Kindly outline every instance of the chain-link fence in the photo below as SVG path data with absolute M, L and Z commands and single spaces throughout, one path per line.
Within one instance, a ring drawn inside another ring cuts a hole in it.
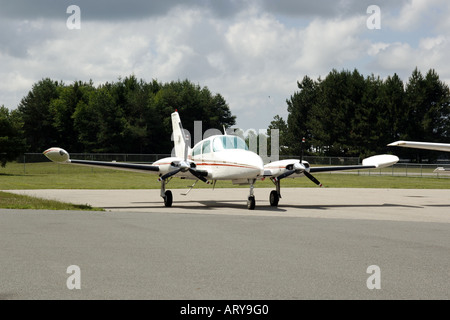
M 402 163 L 398 163 L 390 167 L 379 169 L 374 169 L 357 171 L 359 175 L 382 175 L 395 176 L 418 177 L 429 177 L 446 178 L 450 178 L 450 164 L 424 164 Z
M 357 157 L 341 157 L 309 156 L 305 156 L 304 155 L 303 160 L 307 161 L 312 165 L 328 165 L 332 166 L 341 165 L 356 165 L 360 164 L 360 159 Z M 298 156 L 290 156 L 292 155 L 283 156 L 279 155 L 280 160 L 289 159 L 300 159 L 300 157 Z
M 376 175 L 427 177 L 450 178 L 450 164 L 446 163 L 430 164 L 417 164 L 400 162 L 390 167 L 381 169 L 359 170 L 334 172 L 332 173 L 345 174 Z M 21 174 L 45 173 L 49 173 L 72 172 L 75 174 L 81 170 L 84 172 L 97 172 L 105 169 L 81 167 L 77 166 L 67 166 L 56 164 L 52 164 L 42 153 L 26 153 L 18 160 L 14 170 Z M 137 163 L 152 163 L 160 159 L 171 156 L 168 154 L 130 154 L 98 153 L 70 153 L 71 159 L 102 161 L 111 161 Z M 313 166 L 357 165 L 361 163 L 359 158 L 355 157 L 327 157 L 305 156 L 302 158 L 307 161 Z M 280 160 L 287 159 L 299 159 L 299 156 L 280 156 Z
M 170 154 L 133 154 L 111 153 L 70 153 L 70 158 L 76 160 L 107 161 L 127 162 L 136 163 L 152 163 L 160 159 L 170 156 Z M 27 163 L 48 162 L 50 161 L 41 153 L 25 153 L 22 159 L 17 160 L 26 164 Z

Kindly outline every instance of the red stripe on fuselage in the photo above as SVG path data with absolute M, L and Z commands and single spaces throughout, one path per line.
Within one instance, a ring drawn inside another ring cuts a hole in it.
M 242 164 L 236 164 L 218 163 L 196 163 L 197 166 L 222 166 L 235 167 L 244 168 L 255 169 L 259 169 L 259 168 L 255 166 L 251 166 Z
M 255 166 L 251 166 L 243 164 L 239 164 L 223 163 L 207 163 L 203 162 L 199 163 L 194 161 L 194 163 L 198 166 L 222 166 L 235 167 L 244 168 L 255 169 L 259 169 L 259 168 Z M 159 166 L 164 165 L 170 165 L 170 163 L 158 163 L 157 165 Z

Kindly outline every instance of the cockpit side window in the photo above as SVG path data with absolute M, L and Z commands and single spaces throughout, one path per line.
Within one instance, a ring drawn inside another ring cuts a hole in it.
M 192 155 L 193 156 L 199 155 L 201 154 L 201 150 L 202 144 L 198 144 L 193 150 Z
M 224 148 L 222 142 L 222 137 L 216 137 L 213 141 L 213 151 L 215 152 L 222 151 Z
M 202 153 L 204 154 L 209 153 L 211 152 L 210 141 L 208 140 L 203 142 Z
M 245 142 L 245 141 L 238 137 L 236 137 L 236 147 L 237 149 L 241 149 L 248 150 L 248 148 Z

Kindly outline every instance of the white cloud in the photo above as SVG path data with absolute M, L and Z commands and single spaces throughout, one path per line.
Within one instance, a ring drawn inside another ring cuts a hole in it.
M 408 79 L 415 67 L 424 73 L 431 69 L 435 69 L 440 76 L 444 79 L 448 78 L 450 74 L 450 68 L 447 62 L 448 51 L 450 53 L 450 44 L 449 39 L 443 36 L 438 36 L 434 38 L 424 38 L 420 40 L 418 47 L 413 47 L 407 43 L 398 42 L 390 44 L 380 49 L 378 54 L 376 55 L 375 62 L 379 70 L 389 71 L 390 74 L 396 73 L 400 75 L 404 80 Z
M 425 25 L 428 31 L 448 20 L 449 4 L 448 0 L 409 0 L 401 9 L 398 15 L 386 14 L 384 20 L 389 27 L 396 31 L 411 32 L 423 29 Z M 440 27 L 439 29 L 434 31 L 442 30 Z M 383 14 L 383 7 L 382 12 Z
M 286 117 L 286 101 L 297 89 L 297 81 L 307 75 L 313 78 L 324 77 L 333 69 L 356 68 L 361 72 L 388 74 L 398 73 L 406 79 L 416 66 L 425 71 L 434 67 L 443 79 L 450 79 L 450 72 L 446 56 L 450 49 L 450 23 L 444 18 L 450 13 L 449 6 L 441 0 L 432 0 L 427 8 L 422 1 L 409 1 L 396 11 L 390 9 L 393 5 L 387 2 L 381 4 L 382 31 L 368 30 L 366 26 L 366 2 L 339 1 L 339 13 L 327 2 L 283 1 L 275 6 L 271 1 L 249 1 L 237 5 L 235 1 L 229 6 L 226 0 L 202 7 L 197 0 L 193 6 L 179 5 L 179 1 L 167 2 L 152 14 L 127 11 L 125 19 L 109 19 L 100 9 L 92 13 L 81 4 L 81 30 L 68 30 L 65 25 L 67 17 L 63 9 L 61 19 L 54 18 L 55 11 L 50 19 L 30 19 L 33 10 L 23 19 L 0 19 L 0 76 L 4 80 L 0 85 L 0 103 L 14 108 L 35 82 L 45 77 L 68 82 L 91 79 L 97 84 L 133 74 L 148 81 L 154 78 L 163 82 L 187 78 L 224 96 L 238 120 L 238 125 L 244 128 L 265 128 L 276 114 Z M 112 14 L 113 6 L 106 11 Z M 118 10 L 113 16 L 121 16 Z M 150 9 L 146 3 L 142 8 Z M 440 5 L 442 10 L 435 12 Z M 222 12 L 221 7 L 229 8 Z M 430 27 L 430 21 L 436 22 Z M 422 29 L 426 25 L 426 34 Z M 15 16 L 20 16 L 16 9 Z
M 375 56 L 390 46 L 390 45 L 391 44 L 382 42 L 379 42 L 371 44 L 367 52 L 368 55 L 371 56 Z
M 446 38 L 442 35 L 438 35 L 440 36 L 420 39 L 419 45 L 419 49 L 420 48 L 424 50 L 432 50 L 436 48 L 436 49 L 440 50 L 442 48 L 441 47 L 445 46 L 445 43 L 448 42 Z
M 427 9 L 427 5 L 434 1 L 432 0 L 412 0 L 404 6 L 401 10 L 399 16 L 393 20 L 392 20 L 390 24 L 392 28 L 401 30 L 405 31 L 417 28 L 417 26 L 421 24 L 421 20 L 423 16 Z
M 312 21 L 304 31 L 302 37 L 302 54 L 297 60 L 296 65 L 300 68 L 316 74 L 319 72 L 322 74 L 327 73 L 333 68 L 338 68 L 344 65 L 348 61 L 357 60 L 366 52 L 367 43 L 361 39 L 361 34 L 365 29 L 365 17 L 359 16 L 340 20 L 327 20 L 317 19 Z
M 380 50 L 376 58 L 379 66 L 385 70 L 391 70 L 412 71 L 411 65 L 415 65 L 416 59 L 413 48 L 409 44 L 405 43 L 398 42 L 396 43 L 392 43 L 388 45 L 384 48 Z

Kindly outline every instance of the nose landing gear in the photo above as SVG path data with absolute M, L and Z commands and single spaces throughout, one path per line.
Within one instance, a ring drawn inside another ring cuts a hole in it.
M 249 210 L 253 210 L 255 209 L 255 205 L 254 188 L 254 184 L 256 180 L 257 179 L 254 179 L 250 181 L 250 192 L 247 203 L 247 207 Z

